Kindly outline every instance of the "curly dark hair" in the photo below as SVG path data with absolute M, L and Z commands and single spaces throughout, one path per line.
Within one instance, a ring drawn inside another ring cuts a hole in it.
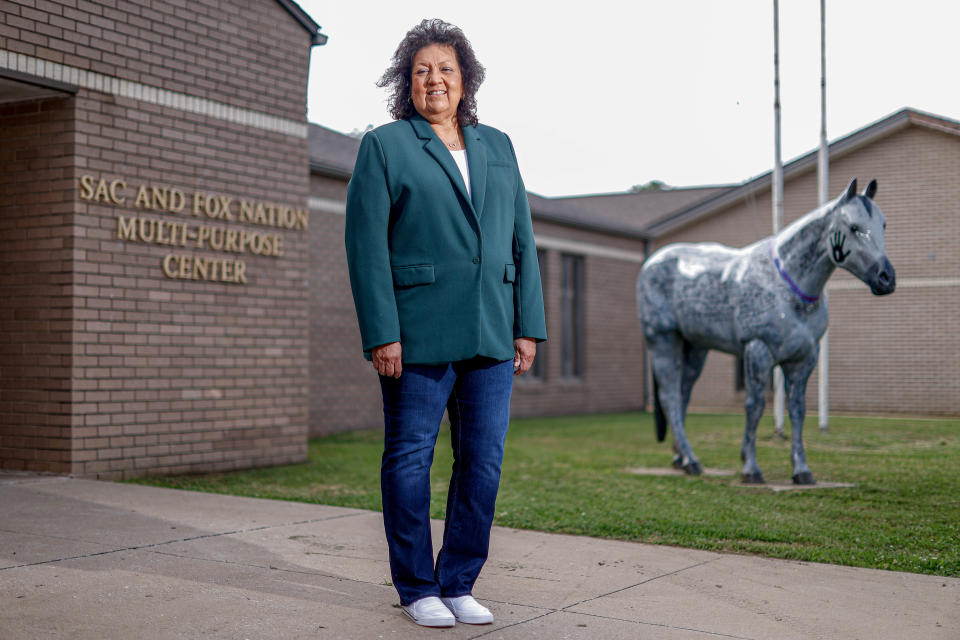
M 456 53 L 462 76 L 463 93 L 457 109 L 458 122 L 462 126 L 475 126 L 478 122 L 476 111 L 476 93 L 485 78 L 485 69 L 477 60 L 469 41 L 459 27 L 436 18 L 425 19 L 408 31 L 394 53 L 391 65 L 376 83 L 378 87 L 390 87 L 393 91 L 388 99 L 389 111 L 396 120 L 412 117 L 417 112 L 411 101 L 411 79 L 414 55 L 423 48 L 435 44 L 452 47 Z

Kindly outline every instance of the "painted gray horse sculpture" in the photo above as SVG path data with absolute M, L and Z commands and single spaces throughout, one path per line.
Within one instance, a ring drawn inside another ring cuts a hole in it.
M 684 423 L 692 387 L 703 369 L 710 348 L 740 356 L 744 362 L 745 398 L 745 429 L 741 452 L 743 482 L 762 484 L 764 480 L 756 459 L 756 432 L 765 404 L 765 393 L 772 368 L 779 363 L 784 373 L 792 435 L 793 483 L 814 484 L 814 479 L 806 461 L 802 438 L 806 383 L 818 360 L 819 342 L 828 325 L 827 305 L 819 298 L 835 267 L 843 268 L 868 285 L 876 296 L 894 292 L 896 275 L 885 251 L 885 217 L 872 201 L 878 186 L 873 180 L 859 196 L 855 178 L 840 197 L 810 212 L 775 235 L 738 250 L 714 243 L 672 244 L 657 251 L 645 262 L 637 281 L 638 311 L 652 362 L 658 439 L 663 441 L 668 423 L 674 438 L 674 465 L 693 475 L 703 470 L 686 437 Z

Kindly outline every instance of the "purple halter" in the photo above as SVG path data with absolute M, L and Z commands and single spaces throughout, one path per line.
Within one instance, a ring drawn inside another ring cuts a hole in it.
M 817 302 L 821 295 L 811 296 L 807 294 L 796 284 L 783 267 L 773 239 L 771 239 L 768 244 L 770 256 L 781 278 L 788 284 L 793 292 L 804 302 L 809 304 Z

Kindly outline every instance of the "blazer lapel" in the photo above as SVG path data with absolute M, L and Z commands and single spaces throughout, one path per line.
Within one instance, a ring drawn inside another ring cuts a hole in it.
M 468 166 L 471 183 L 472 203 L 478 216 L 482 216 L 485 196 L 487 173 L 487 156 L 484 144 L 481 141 L 477 127 L 471 126 L 463 129 L 468 161 Z
M 416 114 L 410 121 L 418 137 L 426 141 L 424 148 L 440 165 L 463 198 L 468 204 L 473 215 L 477 217 L 477 212 L 468 194 L 461 174 L 451 154 L 445 147 L 439 137 L 435 134 L 428 121 Z M 470 172 L 472 182 L 474 174 L 471 167 Z M 468 167 L 470 158 L 470 153 L 468 148 Z

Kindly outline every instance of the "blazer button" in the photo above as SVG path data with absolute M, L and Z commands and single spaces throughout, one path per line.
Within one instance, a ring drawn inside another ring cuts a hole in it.
M 479 264 L 481 260 L 480 259 L 479 257 L 474 257 L 472 261 L 475 264 Z

